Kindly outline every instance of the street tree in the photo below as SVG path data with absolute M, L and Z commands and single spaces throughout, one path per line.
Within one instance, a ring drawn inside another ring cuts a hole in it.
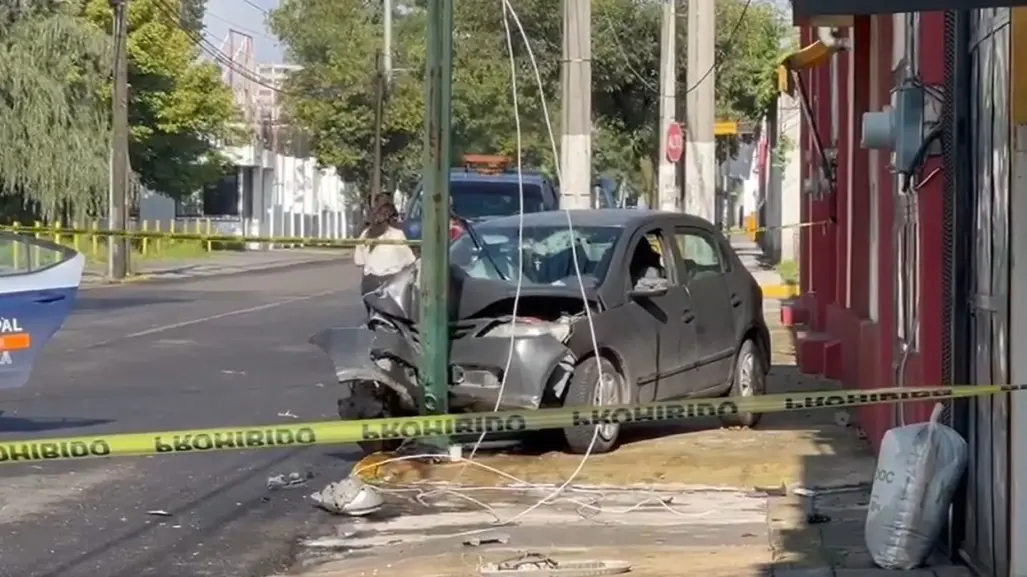
M 174 198 L 187 197 L 224 174 L 226 159 L 219 150 L 223 144 L 230 144 L 241 135 L 236 121 L 238 112 L 231 91 L 222 81 L 219 67 L 212 62 L 201 60 L 200 36 L 189 29 L 189 18 L 195 18 L 196 0 L 185 0 L 187 10 L 183 12 L 183 0 L 133 0 L 129 3 L 128 22 L 130 144 L 131 166 L 144 186 Z M 85 17 L 110 36 L 112 30 L 112 13 L 108 0 L 88 0 Z
M 109 47 L 103 34 L 80 18 L 82 4 L 75 2 L 60 2 L 53 0 L 22 0 L 16 4 L 0 3 L 0 161 L 0 209 L 6 218 L 26 220 L 40 215 L 51 216 L 67 210 L 73 205 L 85 205 L 107 186 L 108 115 L 101 95 L 109 77 Z

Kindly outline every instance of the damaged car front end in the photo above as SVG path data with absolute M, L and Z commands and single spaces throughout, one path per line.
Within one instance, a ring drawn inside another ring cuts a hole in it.
M 577 322 L 585 316 L 579 289 L 565 286 L 520 287 L 503 280 L 471 278 L 455 268 L 451 271 L 449 389 L 449 411 L 455 413 L 539 408 L 558 405 L 574 369 L 577 357 L 568 345 Z M 335 365 L 338 381 L 345 389 L 345 396 L 339 400 L 339 416 L 346 420 L 419 415 L 421 396 L 417 364 L 423 350 L 419 323 L 420 301 L 418 261 L 375 291 L 362 297 L 370 310 L 366 328 L 330 328 L 312 337 L 310 341 L 329 355 Z M 375 446 L 364 450 L 381 450 L 391 448 Z M 517 303 L 517 316 L 513 316 L 515 299 Z

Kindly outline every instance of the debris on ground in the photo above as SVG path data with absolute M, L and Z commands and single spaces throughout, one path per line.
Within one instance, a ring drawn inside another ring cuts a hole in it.
M 465 546 L 476 547 L 486 544 L 507 544 L 510 539 L 509 535 L 501 532 L 500 534 L 488 535 L 466 539 L 463 543 Z
M 529 553 L 497 563 L 484 564 L 479 567 L 479 572 L 482 577 L 501 577 L 506 575 L 530 573 L 534 575 L 549 577 L 595 577 L 627 573 L 631 571 L 631 565 L 625 561 L 607 560 L 558 562 L 547 556 L 536 553 Z
M 289 410 L 284 411 L 286 412 L 281 412 L 277 413 L 277 417 L 288 418 L 296 419 L 299 417 L 298 416 L 294 414 Z
M 287 475 L 281 474 L 269 477 L 266 482 L 268 490 L 274 490 L 294 488 L 304 486 L 308 481 L 314 477 L 313 472 L 309 472 L 302 474 L 297 472 L 293 472 Z
M 172 516 L 172 514 L 166 511 L 162 510 L 151 510 L 147 511 L 147 515 L 155 516 L 168 517 Z
M 329 512 L 336 514 L 354 516 L 363 516 L 376 512 L 382 507 L 384 500 L 381 494 L 378 490 L 356 478 L 350 477 L 340 481 L 331 483 L 319 492 L 312 494 L 311 498 L 322 508 Z

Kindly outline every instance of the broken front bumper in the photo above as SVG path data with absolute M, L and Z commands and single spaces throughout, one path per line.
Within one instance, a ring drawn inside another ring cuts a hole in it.
M 490 411 L 496 407 L 502 389 L 501 401 L 498 405 L 500 410 L 540 408 L 547 399 L 560 399 L 573 370 L 574 358 L 570 351 L 562 342 L 550 335 L 514 337 L 511 356 L 511 339 L 503 337 L 474 337 L 458 338 L 451 341 L 450 364 L 450 408 Z M 403 400 L 416 402 L 420 395 L 413 374 L 401 365 L 417 367 L 419 352 L 402 333 L 346 329 L 328 329 L 310 340 L 330 355 L 340 376 L 356 374 L 350 369 L 356 362 L 366 366 L 368 359 L 375 361 L 371 374 L 377 375 L 373 380 L 392 388 L 400 387 Z M 382 363 L 387 358 L 393 363 Z

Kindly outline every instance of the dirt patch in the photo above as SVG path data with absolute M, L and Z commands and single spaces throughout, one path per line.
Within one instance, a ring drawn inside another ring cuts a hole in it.
M 834 410 L 825 410 L 766 414 L 756 429 L 722 428 L 717 420 L 695 420 L 679 425 L 642 426 L 623 431 L 623 444 L 612 453 L 590 456 L 573 481 L 577 484 L 628 486 L 658 484 L 683 484 L 750 489 L 759 487 L 804 486 L 858 483 L 870 480 L 875 466 L 867 444 L 858 438 L 855 428 L 836 424 L 847 421 Z M 479 451 L 474 460 L 485 467 L 460 463 L 427 467 L 404 462 L 387 464 L 369 471 L 371 478 L 399 483 L 429 480 L 484 486 L 518 483 L 561 484 L 581 466 L 582 456 L 553 451 L 542 454 L 490 454 Z M 800 374 L 795 366 L 792 333 L 772 316 L 767 315 L 772 337 L 772 368 L 768 376 L 768 392 L 773 393 L 838 389 L 836 382 Z M 500 470 L 510 477 L 505 477 L 484 467 Z
M 632 564 L 630 575 L 640 577 L 678 577 L 683 574 L 682 567 L 688 567 L 688 573 L 702 574 L 706 577 L 754 577 L 771 574 L 768 569 L 773 559 L 769 547 L 746 547 L 694 548 L 669 547 L 625 548 L 614 547 L 569 549 L 556 547 L 546 550 L 532 551 L 547 555 L 558 561 L 609 559 L 625 561 Z M 380 575 L 391 577 L 477 577 L 479 564 L 500 562 L 517 556 L 521 552 L 510 550 L 500 551 L 496 550 L 480 553 L 470 549 L 458 552 L 393 560 L 382 559 L 333 563 L 302 575 L 309 577 L 370 577 Z

